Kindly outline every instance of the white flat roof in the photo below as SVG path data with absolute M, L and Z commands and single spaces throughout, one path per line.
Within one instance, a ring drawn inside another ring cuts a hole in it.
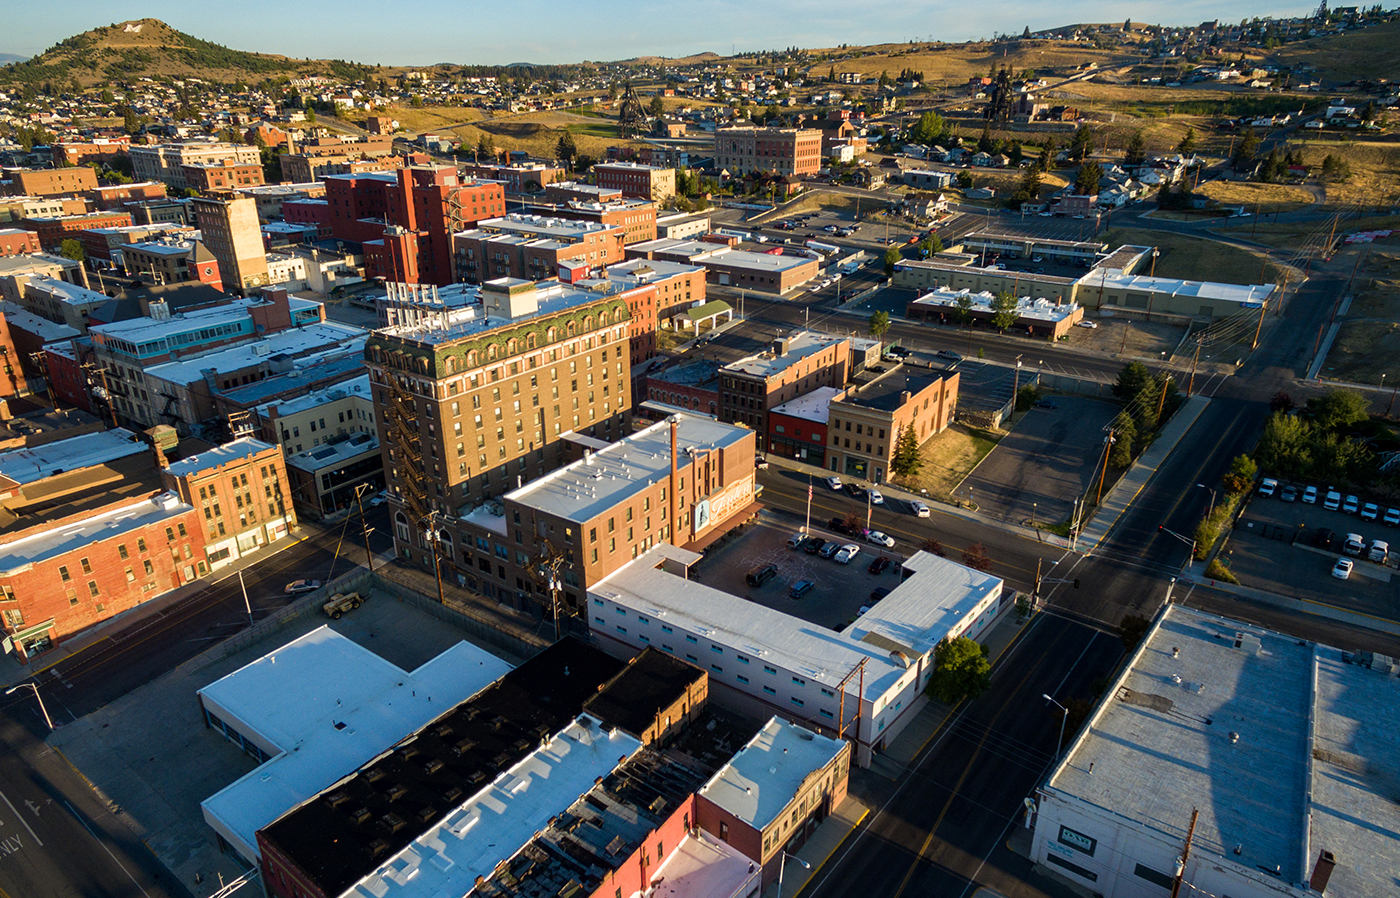
M 712 264 L 770 272 L 780 272 L 814 263 L 810 256 L 780 254 L 758 253 L 735 249 L 724 245 L 705 242 L 664 238 L 632 245 L 629 250 L 685 255 L 699 265 Z
M 353 434 L 350 438 L 336 442 L 323 444 L 286 458 L 286 465 L 310 472 L 319 471 L 327 467 L 344 464 L 353 459 L 371 452 L 378 453 L 379 443 L 375 435 L 361 432 Z
M 1016 311 L 1018 318 L 1057 322 L 1069 317 L 1080 308 L 1077 303 L 1067 302 L 1058 304 L 1049 298 L 1016 297 L 1017 305 Z M 991 292 L 975 292 L 968 290 L 956 290 L 940 287 L 915 299 L 913 304 L 940 307 L 956 307 L 958 299 L 968 296 L 972 301 L 972 307 L 980 311 L 992 311 L 991 304 L 994 298 Z
M 584 523 L 669 475 L 671 460 L 669 419 L 650 426 L 507 494 L 506 499 L 580 523 Z M 688 449 L 728 448 L 753 432 L 703 416 L 677 414 L 677 469 L 683 472 L 693 461 Z
M 172 475 L 183 476 L 226 464 L 236 460 L 254 456 L 264 451 L 274 448 L 272 445 L 257 439 L 245 437 L 219 446 L 169 465 L 168 469 Z
M 787 338 L 786 350 L 779 356 L 771 349 L 739 360 L 724 366 L 724 371 L 748 374 L 766 378 L 771 377 L 823 350 L 846 340 L 845 336 L 835 336 L 809 331 L 802 331 Z
M 277 332 L 261 339 L 250 339 L 245 342 L 149 367 L 145 370 L 149 376 L 180 384 L 203 380 L 203 371 L 213 368 L 217 371 L 230 372 L 253 366 L 273 356 L 285 354 L 300 355 L 338 347 L 351 348 L 358 343 L 361 350 L 369 332 L 359 328 L 333 321 L 311 323 Z
M 697 792 L 755 829 L 762 830 L 795 798 L 802 784 L 811 773 L 826 766 L 843 750 L 846 742 L 815 733 L 810 730 L 781 720 L 775 716 Z
M 0 313 L 10 326 L 35 335 L 44 343 L 60 340 L 70 339 L 81 336 L 81 332 L 65 324 L 57 323 L 33 314 L 14 303 L 4 300 L 0 305 Z
M 255 408 L 265 417 L 271 409 L 275 408 L 279 417 L 283 417 L 312 409 L 322 405 L 349 397 L 358 396 L 372 401 L 369 374 L 363 374 L 325 387 L 295 398 L 264 403 Z
M 146 451 L 148 446 L 132 432 L 122 428 L 80 435 L 34 447 L 15 449 L 0 453 L 0 475 L 21 484 L 29 483 L 47 478 L 57 473 L 82 469 Z
M 53 559 L 80 548 L 174 518 L 191 511 L 192 507 L 181 502 L 174 494 L 164 493 L 157 497 L 103 512 L 80 522 L 68 522 L 49 530 L 0 546 L 0 577 L 16 569 Z
M 1101 269 L 1081 277 L 1080 283 L 1086 286 L 1097 287 L 1102 284 L 1106 289 L 1137 290 L 1177 296 L 1192 297 L 1209 300 L 1238 303 L 1242 308 L 1257 308 L 1265 303 L 1276 289 L 1274 285 L 1240 285 L 1217 282 L 1205 282 L 1133 275 L 1113 274 L 1111 269 Z
M 772 413 L 779 414 L 825 424 L 829 419 L 830 405 L 832 400 L 845 391 L 841 389 L 824 385 L 772 409 Z
M 746 884 L 759 875 L 753 861 L 727 844 L 697 828 L 690 831 L 654 872 L 651 879 L 654 884 L 644 892 L 636 891 L 628 898 L 731 898 L 745 893 Z
M 46 277 L 36 277 L 29 280 L 26 288 L 45 293 L 62 303 L 78 305 L 106 303 L 110 298 L 104 294 L 56 278 Z
M 596 781 L 612 772 L 641 748 L 641 742 L 619 730 L 603 731 L 599 722 L 586 714 L 580 717 L 459 807 L 445 814 L 437 823 L 344 894 L 361 898 L 465 896 L 473 891 L 478 877 L 489 877 L 499 863 L 512 857 L 555 817 L 593 788 Z
M 293 807 L 319 793 L 511 670 L 506 662 L 466 642 L 460 642 L 413 671 L 408 673 L 324 625 L 197 691 L 219 717 L 256 733 L 283 752 L 200 803 L 207 817 L 212 816 L 245 842 L 244 848 L 256 852 L 255 833 Z
M 138 345 L 174 333 L 215 326 L 226 321 L 241 321 L 250 317 L 248 307 L 254 303 L 252 299 L 236 298 L 230 304 L 196 309 L 176 313 L 165 319 L 142 317 L 93 326 L 90 330 L 95 335 L 122 339 Z
M 909 572 L 895 589 L 844 630 L 842 634 L 858 641 L 872 633 L 913 649 L 921 655 L 931 652 L 959 623 L 970 616 L 979 603 L 1000 591 L 1004 582 L 999 578 L 924 551 L 919 551 L 902 563 L 904 571 Z

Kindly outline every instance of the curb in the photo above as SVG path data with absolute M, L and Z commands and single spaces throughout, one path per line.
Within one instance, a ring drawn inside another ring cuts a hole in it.
M 792 893 L 794 897 L 801 894 L 806 887 L 815 879 L 824 866 L 830 859 L 851 837 L 855 833 L 870 814 L 870 808 L 866 807 L 864 811 L 845 834 L 827 853 L 821 860 L 813 864 L 811 872 L 804 882 Z

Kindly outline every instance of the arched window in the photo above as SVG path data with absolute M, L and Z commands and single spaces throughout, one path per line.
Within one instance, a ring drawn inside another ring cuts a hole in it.
M 493 343 L 488 346 L 487 355 L 488 360 L 493 360 L 497 358 L 497 344 Z
M 445 358 L 445 367 L 446 373 L 451 374 L 456 372 L 458 358 L 454 355 L 450 355 Z
M 507 347 L 507 352 L 510 356 L 516 354 L 517 350 L 517 339 L 513 337 L 508 340 Z
M 471 350 L 467 352 L 466 363 L 469 368 L 473 368 L 477 366 L 478 362 L 478 355 L 476 350 Z
M 551 343 L 555 342 L 557 338 L 557 329 L 552 326 L 547 329 L 546 337 L 547 341 Z
M 570 321 L 567 325 L 567 334 L 571 337 L 575 335 L 576 331 L 576 322 Z
M 528 349 L 534 349 L 537 344 L 537 335 L 534 333 L 529 333 L 526 338 L 526 344 Z

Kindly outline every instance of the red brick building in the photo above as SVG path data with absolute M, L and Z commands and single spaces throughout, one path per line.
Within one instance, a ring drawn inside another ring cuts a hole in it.
M 823 131 L 816 129 L 745 128 L 726 128 L 715 131 L 715 167 L 736 176 L 756 172 L 798 176 L 817 173 L 823 163 L 822 151 Z
M 85 214 L 27 219 L 20 221 L 21 226 L 36 233 L 42 247 L 47 250 L 59 248 L 65 239 L 77 238 L 82 231 L 102 228 L 125 227 L 132 225 L 131 215 L 124 212 L 94 212 Z
M 182 170 L 187 186 L 203 193 L 230 191 L 236 188 L 261 186 L 265 183 L 261 164 L 226 160 L 220 163 L 195 163 L 182 165 Z
M 824 386 L 773 408 L 769 413 L 766 451 L 820 467 L 825 467 L 825 451 L 831 402 L 844 392 L 838 387 Z
M 390 281 L 447 285 L 453 283 L 451 234 L 467 229 L 480 220 L 504 214 L 504 192 L 500 184 L 461 178 L 451 166 L 413 165 L 395 172 L 360 175 L 339 175 L 326 178 L 329 219 L 332 237 L 363 244 L 367 277 L 384 277 Z
M 40 252 L 41 248 L 37 232 L 28 230 L 11 228 L 0 229 L 0 257 Z
M 94 161 L 104 161 L 125 153 L 129 150 L 130 138 L 123 135 L 118 137 L 99 138 L 89 142 L 61 142 L 53 144 L 51 148 L 54 164 L 79 165 Z
M 161 199 L 167 197 L 166 185 L 161 182 L 150 181 L 121 185 L 99 186 L 89 192 L 97 211 L 122 211 L 122 205 L 129 202 L 136 203 L 148 200 Z
M 629 162 L 608 162 L 595 165 L 593 171 L 599 187 L 620 190 L 624 196 L 644 199 L 659 203 L 675 195 L 676 189 L 676 173 L 674 169 Z
M 25 661 L 82 630 L 197 578 L 206 570 L 203 533 L 197 521 L 198 510 L 167 493 L 138 501 L 127 499 L 100 509 L 42 522 L 29 529 L 6 535 L 0 547 L 0 619 L 20 661 Z
M 593 271 L 623 261 L 625 232 L 621 228 L 590 222 L 513 214 L 482 221 L 477 228 L 454 234 L 452 240 L 457 280 L 469 283 L 479 283 L 503 277 L 511 277 L 535 281 L 554 277 L 564 262 L 584 263 Z
M 553 217 L 581 221 L 590 221 L 621 228 L 624 232 L 624 243 L 628 245 L 655 240 L 657 236 L 656 207 L 654 202 L 635 200 L 569 202 L 556 205 L 527 205 L 524 211 L 531 215 Z
M 53 197 L 83 194 L 97 187 L 96 172 L 87 166 L 50 169 L 9 169 L 3 173 L 9 184 L 7 191 L 10 195 L 43 197 Z
M 290 224 L 316 225 L 319 238 L 325 239 L 335 236 L 331 218 L 331 208 L 327 199 L 318 199 L 307 199 L 287 200 L 282 205 L 282 213 L 284 221 Z

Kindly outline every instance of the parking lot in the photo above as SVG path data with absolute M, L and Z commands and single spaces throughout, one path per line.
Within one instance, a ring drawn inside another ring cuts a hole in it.
M 1400 619 L 1400 576 L 1397 572 L 1397 554 L 1400 550 L 1400 528 L 1384 525 L 1380 516 L 1374 521 L 1360 520 L 1359 515 L 1327 510 L 1323 504 L 1327 489 L 1320 485 L 1318 503 L 1284 502 L 1276 497 L 1252 496 L 1224 551 L 1229 567 L 1243 585 L 1393 619 Z M 1348 533 L 1359 533 L 1368 548 L 1376 538 L 1393 544 L 1387 564 L 1381 565 L 1365 560 L 1365 553 L 1354 559 L 1354 570 L 1346 581 L 1331 576 L 1333 566 L 1343 555 L 1340 546 Z M 1327 549 L 1316 545 L 1318 528 L 1326 528 L 1334 534 Z M 1378 503 L 1381 517 L 1388 506 Z M 1361 504 L 1371 500 L 1361 494 Z
M 1055 396 L 1048 398 L 1057 408 L 1036 408 L 1023 415 L 1012 432 L 1001 441 L 963 483 L 956 493 L 960 498 L 969 496 L 984 514 L 1019 524 L 1032 520 L 1052 524 L 1069 520 L 1075 498 L 1083 496 L 1092 484 L 1101 458 L 1106 428 L 1120 410 L 1115 404 L 1071 396 Z
M 827 520 L 813 520 L 812 536 L 826 540 L 860 545 L 860 552 L 848 565 L 788 547 L 787 540 L 798 529 L 767 510 L 743 534 L 709 553 L 694 569 L 703 584 L 795 616 L 819 626 L 840 630 L 856 618 L 861 607 L 871 603 L 871 592 L 881 586 L 891 590 L 899 581 L 899 567 L 903 557 L 895 551 L 866 543 L 863 539 L 837 535 L 825 528 Z M 758 588 L 746 584 L 746 575 L 770 565 L 777 569 L 777 576 Z M 891 566 L 879 575 L 868 573 L 871 560 L 882 555 L 891 560 Z M 792 585 L 802 580 L 813 582 L 812 589 L 799 599 L 788 598 Z

